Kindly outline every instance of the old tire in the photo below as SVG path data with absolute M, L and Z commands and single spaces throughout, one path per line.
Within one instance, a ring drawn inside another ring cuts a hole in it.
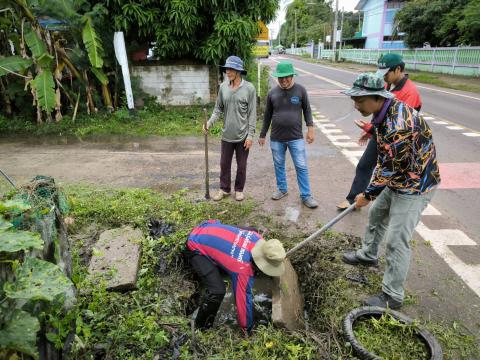
M 392 310 L 388 310 L 381 307 L 376 307 L 364 306 L 353 310 L 347 315 L 343 322 L 343 327 L 347 340 L 351 345 L 359 359 L 366 360 L 382 360 L 382 358 L 370 352 L 366 349 L 357 341 L 353 331 L 354 324 L 358 319 L 368 317 L 379 317 L 388 311 L 394 318 L 403 323 L 410 324 L 414 321 L 402 313 Z M 440 345 L 436 339 L 431 333 L 424 329 L 419 329 L 417 335 L 423 340 L 430 352 L 430 360 L 443 360 L 443 353 Z

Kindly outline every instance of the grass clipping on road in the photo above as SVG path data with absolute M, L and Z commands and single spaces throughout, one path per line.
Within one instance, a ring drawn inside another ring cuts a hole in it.
M 280 237 L 288 249 L 303 238 L 305 234 L 285 239 L 286 227 L 273 223 L 269 217 L 256 211 L 255 203 L 248 201 L 240 204 L 233 201 L 212 202 L 196 201 L 185 190 L 169 196 L 148 189 L 124 189 L 118 190 L 80 186 L 69 186 L 65 190 L 69 198 L 75 223 L 69 230 L 73 254 L 73 280 L 80 292 L 77 304 L 66 314 L 58 314 L 48 319 L 49 325 L 56 330 L 50 337 L 60 348 L 72 329 L 75 334 L 69 359 L 165 359 L 169 358 L 192 359 L 353 359 L 351 347 L 346 344 L 341 331 L 341 321 L 351 309 L 360 305 L 358 300 L 365 295 L 379 291 L 381 271 L 371 269 L 353 270 L 362 274 L 371 285 L 350 282 L 345 276 L 353 271 L 338 260 L 344 250 L 358 246 L 360 239 L 345 235 L 329 232 L 316 242 L 310 244 L 293 255 L 292 262 L 299 276 L 305 299 L 308 327 L 305 331 L 293 332 L 260 325 L 249 338 L 242 337 L 239 329 L 223 326 L 208 331 L 192 333 L 185 310 L 193 290 L 192 276 L 181 255 L 187 236 L 193 227 L 205 219 L 214 218 L 231 225 L 264 226 L 270 231 L 269 237 Z M 101 231 L 127 224 L 141 228 L 145 235 L 142 245 L 142 257 L 136 290 L 124 293 L 107 292 L 103 281 L 92 281 L 87 275 L 88 260 L 95 255 L 94 242 Z M 442 334 L 441 341 L 448 359 L 475 359 L 475 339 L 461 330 L 436 324 L 435 335 Z M 175 225 L 173 234 L 154 239 L 148 237 L 147 221 L 152 218 L 161 219 Z

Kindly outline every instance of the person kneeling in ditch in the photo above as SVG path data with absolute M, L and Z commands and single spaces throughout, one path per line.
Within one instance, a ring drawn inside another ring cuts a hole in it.
M 248 334 L 252 330 L 253 320 L 253 302 L 252 289 L 255 273 L 262 272 L 269 276 L 277 277 L 282 275 L 285 270 L 284 260 L 286 256 L 284 248 L 280 241 L 276 239 L 264 240 L 262 236 L 251 228 L 241 228 L 223 224 L 217 220 L 207 220 L 194 228 L 188 237 L 185 252 L 185 256 L 203 285 L 206 289 L 195 320 L 195 327 L 201 329 L 207 329 L 213 326 L 215 318 L 226 292 L 225 285 L 221 275 L 221 271 L 228 273 L 232 281 L 232 292 L 235 298 L 238 322 L 244 333 Z M 199 297 L 198 291 L 194 297 Z
M 393 94 L 385 90 L 383 78 L 379 74 L 363 73 L 356 78 L 352 88 L 343 92 L 354 101 L 356 109 L 365 117 L 373 114 L 372 122 L 377 139 L 378 160 L 373 177 L 365 191 L 356 197 L 356 207 L 360 208 L 375 200 L 369 211 L 366 230 L 361 249 L 344 253 L 342 259 L 346 264 L 355 265 L 377 266 L 378 260 L 378 252 L 381 241 L 386 237 L 386 266 L 382 283 L 382 293 L 365 300 L 364 305 L 387 307 L 394 309 L 401 307 L 404 297 L 404 284 L 409 268 L 411 255 L 410 240 L 422 213 L 430 201 L 440 180 L 439 170 L 436 158 L 436 152 L 431 130 L 421 115 L 408 105 L 394 98 Z

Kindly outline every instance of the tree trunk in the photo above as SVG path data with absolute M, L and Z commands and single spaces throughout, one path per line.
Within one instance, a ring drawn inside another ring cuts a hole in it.
M 86 83 L 87 104 L 88 115 L 96 112 L 97 110 L 95 107 L 94 100 L 91 87 L 89 83 L 87 72 L 88 71 L 84 71 L 84 79 Z
M 104 103 L 104 104 L 109 112 L 113 112 L 114 108 L 113 107 L 112 100 L 109 87 L 108 88 L 108 84 L 102 84 L 102 92 Z
M 12 110 L 11 101 L 7 93 L 6 94 L 6 89 L 3 82 L 2 78 L 0 78 L 0 89 L 3 96 L 3 100 L 5 104 L 5 109 L 4 107 L 5 114 L 7 117 L 11 117 L 12 115 Z M 8 87 L 8 82 L 7 85 Z

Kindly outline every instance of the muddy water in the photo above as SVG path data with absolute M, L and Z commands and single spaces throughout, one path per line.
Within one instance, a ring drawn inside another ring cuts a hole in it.
M 271 322 L 272 308 L 272 290 L 273 282 L 270 277 L 260 276 L 255 278 L 253 289 L 254 301 L 254 326 L 262 325 L 266 325 Z M 232 292 L 231 282 L 228 276 L 223 279 L 225 280 L 227 287 L 227 292 L 217 315 L 215 322 L 215 326 L 222 325 L 234 326 L 238 327 L 237 319 L 237 315 L 234 296 Z

